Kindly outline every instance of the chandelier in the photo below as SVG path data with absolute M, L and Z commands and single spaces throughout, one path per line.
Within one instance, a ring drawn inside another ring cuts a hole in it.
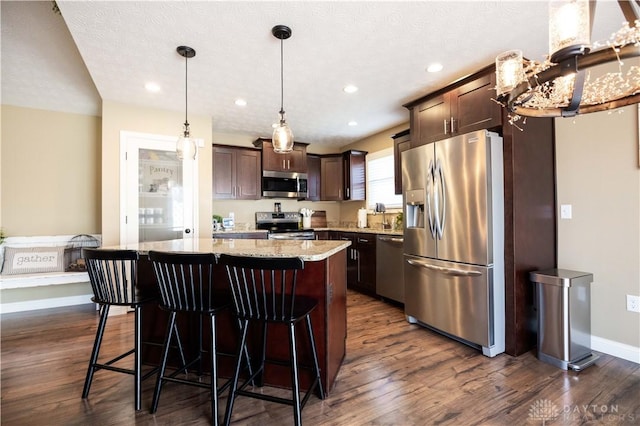
M 591 43 L 590 38 L 596 1 L 582 0 L 551 0 L 549 4 L 549 55 L 543 63 L 524 59 L 521 51 L 513 50 L 502 53 L 496 59 L 496 100 L 509 111 L 509 119 L 512 125 L 523 116 L 538 117 L 567 117 L 616 108 L 640 102 L 640 62 L 633 61 L 632 66 L 624 67 L 624 59 L 640 57 L 640 21 L 630 1 L 619 0 L 618 3 L 626 20 L 618 31 L 613 33 L 608 41 Z M 591 71 L 593 67 L 612 63 L 618 69 L 593 78 Z

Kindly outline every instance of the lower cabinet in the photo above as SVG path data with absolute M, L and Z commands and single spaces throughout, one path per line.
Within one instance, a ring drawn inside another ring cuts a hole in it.
M 353 233 L 347 232 L 338 232 L 333 234 L 333 239 L 337 239 L 351 241 L 351 246 L 347 248 L 347 284 L 348 288 L 356 290 L 360 292 L 374 296 L 376 295 L 376 234 Z

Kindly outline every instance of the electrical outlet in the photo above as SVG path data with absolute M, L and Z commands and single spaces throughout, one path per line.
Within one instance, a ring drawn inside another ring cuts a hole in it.
M 626 295 L 626 303 L 627 311 L 636 312 L 640 312 L 640 296 L 630 295 Z

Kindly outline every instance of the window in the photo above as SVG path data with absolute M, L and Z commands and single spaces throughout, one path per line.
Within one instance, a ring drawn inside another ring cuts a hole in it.
M 394 163 L 393 148 L 388 148 L 383 150 L 367 155 L 367 209 L 374 209 L 376 203 L 383 203 L 388 208 L 402 208 L 402 195 L 395 195 L 394 174 Z

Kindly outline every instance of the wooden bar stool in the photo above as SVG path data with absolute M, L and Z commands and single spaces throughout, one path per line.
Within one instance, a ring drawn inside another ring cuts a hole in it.
M 293 406 L 295 425 L 301 425 L 301 411 L 315 388 L 317 387 L 320 398 L 325 399 L 320 377 L 320 373 L 310 314 L 317 305 L 317 301 L 313 298 L 296 295 L 296 284 L 298 271 L 304 268 L 304 262 L 298 258 L 269 258 L 233 256 L 222 254 L 217 262 L 225 266 L 232 291 L 235 314 L 239 318 L 242 336 L 237 352 L 236 365 L 225 414 L 225 425 L 229 425 L 235 399 L 240 395 Z M 264 373 L 265 362 L 290 366 L 291 373 L 292 398 L 288 399 L 246 390 L 247 386 Z M 240 356 L 243 346 L 246 342 L 250 323 L 260 324 L 262 331 L 262 343 L 260 364 L 245 382 L 238 388 L 239 375 L 244 358 Z M 296 326 L 301 320 L 305 320 L 313 361 L 313 381 L 303 398 L 300 398 L 299 365 L 296 335 Z M 266 359 L 267 333 L 267 325 L 271 323 L 285 324 L 288 329 L 290 359 L 285 360 Z
M 218 397 L 230 384 L 230 379 L 218 388 L 216 336 L 216 315 L 230 306 L 230 300 L 213 290 L 213 269 L 216 257 L 212 254 L 198 253 L 174 253 L 150 251 L 148 255 L 152 263 L 159 287 L 161 300 L 160 308 L 169 312 L 170 316 L 166 334 L 160 368 L 158 372 L 152 404 L 151 413 L 156 413 L 162 387 L 165 382 L 172 382 L 209 389 L 211 393 L 211 403 L 212 423 L 218 426 Z M 183 358 L 181 366 L 170 374 L 166 374 L 169 347 L 174 335 L 180 348 L 182 346 L 176 325 L 179 312 L 198 315 L 198 350 L 195 358 L 187 363 Z M 182 373 L 188 373 L 189 369 L 197 365 L 197 376 L 203 376 L 202 360 L 204 350 L 202 340 L 203 334 L 202 319 L 205 315 L 210 320 L 210 346 L 209 350 L 211 370 L 211 381 L 207 383 L 194 379 L 176 377 Z
M 156 367 L 142 376 L 142 368 L 140 352 L 142 347 L 141 332 L 142 315 L 141 309 L 144 304 L 158 301 L 156 294 L 151 292 L 141 293 L 137 286 L 137 270 L 138 252 L 131 250 L 111 250 L 84 248 L 83 252 L 93 293 L 92 301 L 99 305 L 100 317 L 82 395 L 82 399 L 88 397 L 94 374 L 98 370 L 102 369 L 134 375 L 135 410 L 141 410 L 141 381 L 156 372 Z M 98 363 L 99 353 L 109 313 L 110 306 L 126 306 L 134 309 L 134 348 L 104 363 Z M 132 354 L 134 355 L 134 369 L 129 369 L 113 366 L 114 363 Z

